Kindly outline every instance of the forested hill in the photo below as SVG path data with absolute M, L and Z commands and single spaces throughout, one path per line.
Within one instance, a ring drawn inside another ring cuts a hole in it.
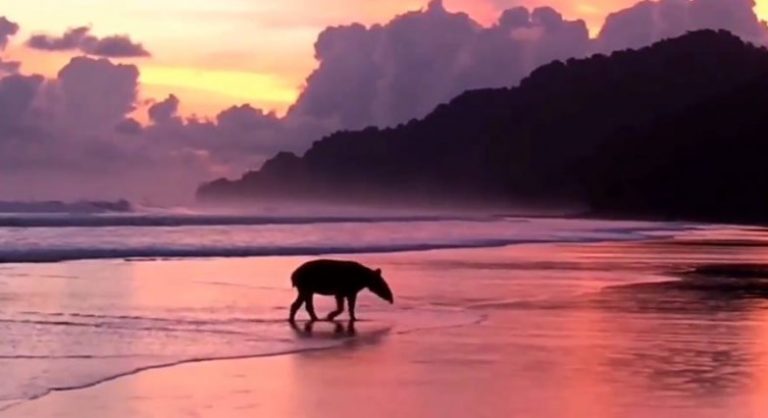
M 514 88 L 470 91 L 439 107 L 424 119 L 386 129 L 371 128 L 353 132 L 338 132 L 316 142 L 302 157 L 281 152 L 260 169 L 233 181 L 222 179 L 201 186 L 197 195 L 202 199 L 287 198 L 401 201 L 433 199 L 549 203 L 575 202 L 588 204 L 599 213 L 618 215 L 700 218 L 768 217 L 768 166 L 758 160 L 765 155 L 768 61 L 768 51 L 746 43 L 726 31 L 696 31 L 640 49 L 544 65 Z M 724 208 L 729 199 L 737 199 L 738 207 Z

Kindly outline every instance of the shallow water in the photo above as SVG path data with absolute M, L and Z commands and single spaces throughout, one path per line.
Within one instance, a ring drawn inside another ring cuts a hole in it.
M 296 331 L 286 325 L 286 306 L 294 296 L 288 278 L 297 261 L 286 258 L 259 258 L 261 259 L 136 261 L 92 261 L 45 264 L 11 264 L 0 267 L 0 333 L 4 336 L 0 349 L 0 365 L 11 378 L 0 381 L 0 402 L 4 403 L 40 397 L 52 391 L 86 386 L 145 369 L 193 361 L 272 355 L 329 348 L 343 344 L 342 338 L 321 340 L 296 337 Z M 398 327 L 400 331 L 472 322 L 478 315 L 437 307 L 409 311 L 412 304 L 404 300 L 399 302 L 399 310 L 407 313 L 408 321 Z M 361 307 L 370 315 L 384 308 L 363 297 Z M 394 322 L 391 312 L 384 311 L 375 326 L 381 327 Z M 320 308 L 331 310 L 328 301 L 319 301 Z

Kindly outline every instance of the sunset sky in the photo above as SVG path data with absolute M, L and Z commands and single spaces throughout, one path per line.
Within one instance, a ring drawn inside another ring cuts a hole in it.
M 286 151 L 301 155 L 316 141 L 336 131 L 393 126 L 424 116 L 467 90 L 515 86 L 538 67 L 549 62 L 642 47 L 698 29 L 725 29 L 752 43 L 768 46 L 768 0 L 661 0 L 641 2 L 634 0 L 311 0 L 129 0 L 0 0 L 0 179 L 0 198 L 97 198 L 189 198 L 200 183 L 222 177 L 234 178 L 258 167 L 278 153 Z
M 90 26 L 93 34 L 101 36 L 124 34 L 143 44 L 152 55 L 148 58 L 125 60 L 141 67 L 142 98 L 163 98 L 172 92 L 180 97 L 183 113 L 210 116 L 233 104 L 251 103 L 255 106 L 282 112 L 295 101 L 305 79 L 316 65 L 313 55 L 313 45 L 319 32 L 328 26 L 358 22 L 366 24 L 383 23 L 400 13 L 425 7 L 427 0 L 396 0 L 386 1 L 360 0 L 286 0 L 278 2 L 259 0 L 141 0 L 123 1 L 101 0 L 69 0 L 65 1 L 33 0 L 19 1 L 3 0 L 0 12 L 20 25 L 21 31 L 11 42 L 5 57 L 23 62 L 22 71 L 52 76 L 73 56 L 72 52 L 39 52 L 22 46 L 30 35 L 41 33 L 59 36 L 70 27 Z M 445 6 L 451 11 L 465 11 L 482 24 L 491 25 L 498 17 L 500 10 L 520 4 L 531 7 L 550 5 L 570 19 L 580 18 L 586 20 L 593 34 L 598 31 L 606 14 L 634 4 L 636 0 L 445 0 Z M 768 15 L 768 0 L 758 0 L 757 12 L 763 19 Z

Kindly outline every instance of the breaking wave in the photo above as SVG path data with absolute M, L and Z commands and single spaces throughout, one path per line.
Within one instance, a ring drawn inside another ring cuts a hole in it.
M 316 256 L 332 254 L 352 254 L 383 253 L 468 248 L 487 248 L 518 244 L 545 242 L 537 240 L 489 239 L 485 240 L 433 243 L 416 243 L 388 244 L 365 246 L 328 246 L 264 247 L 257 246 L 249 247 L 159 247 L 131 248 L 81 248 L 0 250 L 0 263 L 33 263 L 105 259 L 162 259 L 185 258 L 221 258 L 271 256 Z M 577 242 L 589 242 L 594 240 L 582 239 Z
M 29 202 L 21 201 L 0 201 L 0 214 L 87 214 L 110 213 L 128 213 L 134 211 L 134 206 L 126 200 L 108 201 L 90 201 L 84 200 L 74 202 L 52 201 L 33 201 Z
M 240 215 L 146 215 L 142 214 L 86 216 L 82 215 L 68 216 L 10 216 L 0 214 L 0 227 L 13 228 L 56 227 L 172 227 L 195 226 L 236 226 L 259 225 L 294 225 L 328 223 L 375 223 L 398 222 L 428 222 L 465 220 L 463 221 L 483 220 L 488 218 L 433 216 L 282 216 Z

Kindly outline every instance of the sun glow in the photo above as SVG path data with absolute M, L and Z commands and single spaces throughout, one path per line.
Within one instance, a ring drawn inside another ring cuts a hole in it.
M 167 89 L 172 92 L 175 88 L 186 91 L 198 91 L 198 93 L 209 93 L 229 98 L 232 104 L 243 102 L 252 102 L 264 107 L 282 112 L 295 101 L 299 93 L 298 86 L 293 86 L 291 82 L 271 74 L 265 74 L 242 71 L 212 70 L 200 70 L 192 68 L 174 67 L 157 67 L 150 65 L 141 67 L 141 84 L 152 90 Z

